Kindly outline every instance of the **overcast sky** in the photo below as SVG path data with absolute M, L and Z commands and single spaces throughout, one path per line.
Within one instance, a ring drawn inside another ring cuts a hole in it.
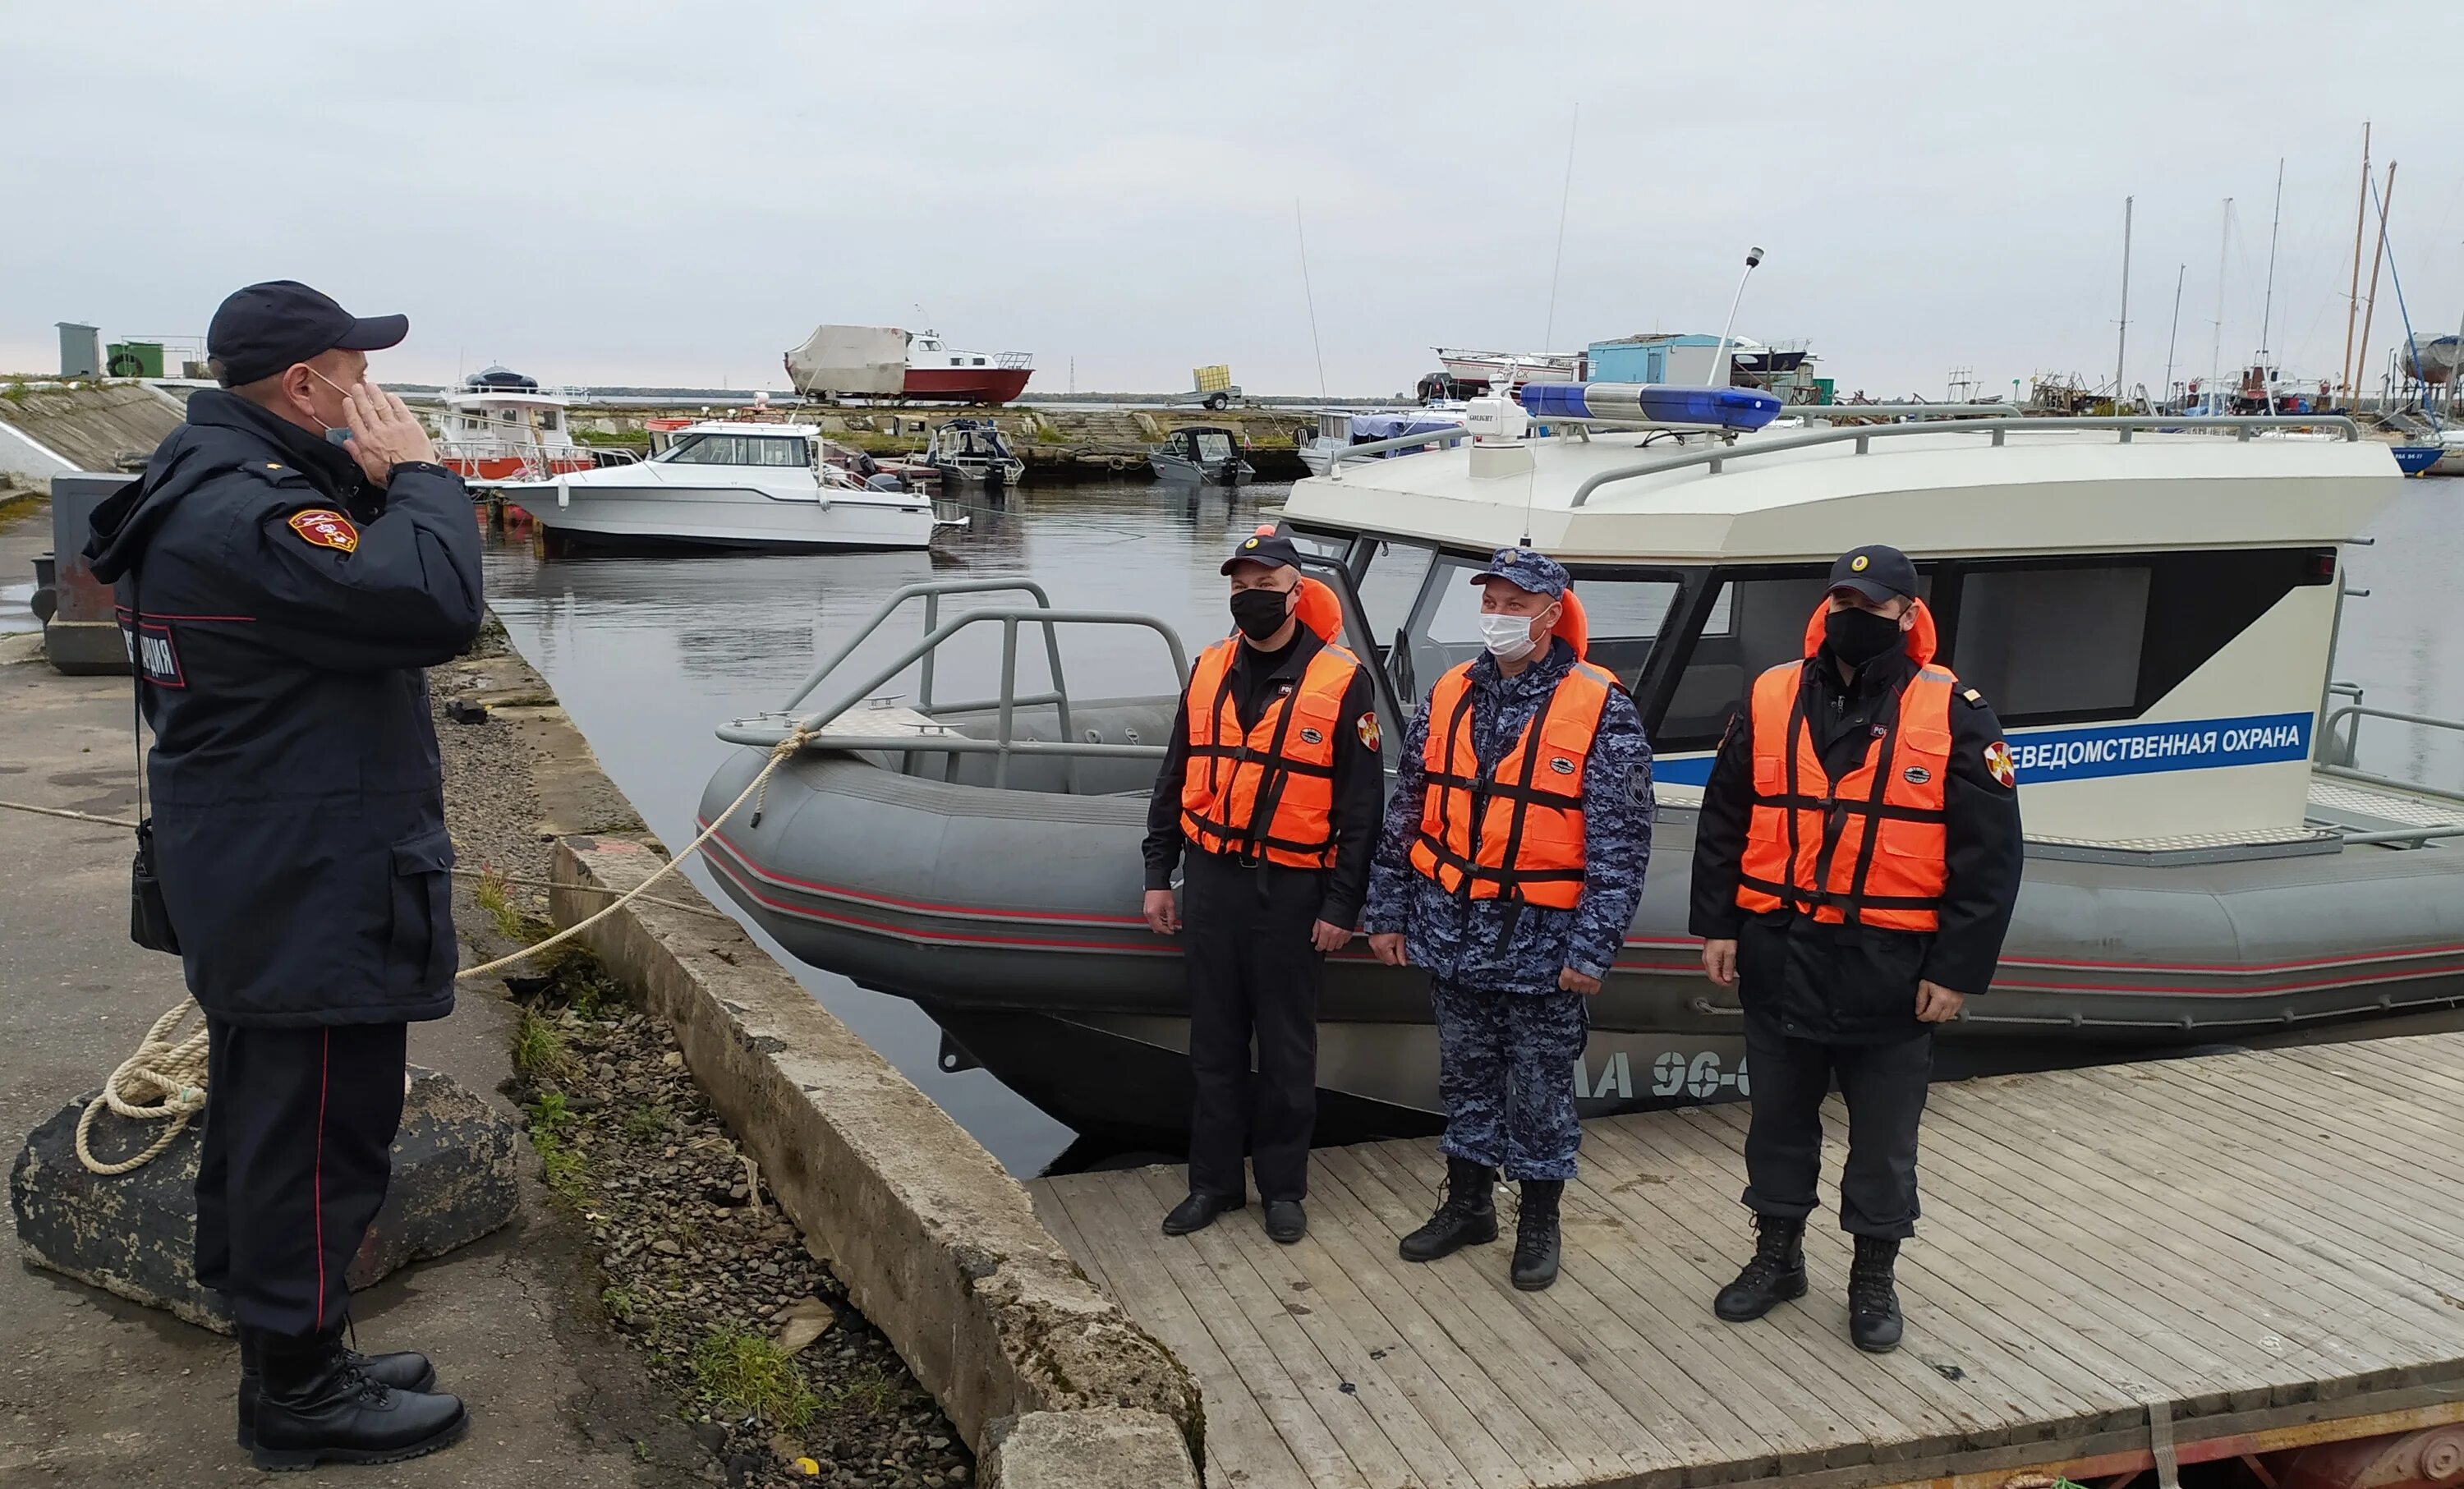
M 201 333 L 222 296 L 255 278 L 301 277 L 363 314 L 407 312 L 412 339 L 377 364 L 397 381 L 441 381 L 498 360 L 548 382 L 779 385 L 781 354 L 821 321 L 936 326 L 964 348 L 1034 352 L 1042 390 L 1119 389 L 1184 388 L 1193 364 L 1224 361 L 1251 391 L 1315 393 L 1320 385 L 1294 214 L 1304 221 L 1326 386 L 1339 396 L 1408 389 L 1439 344 L 1568 348 L 1638 330 L 1718 331 L 1749 242 L 1768 249 L 1737 323 L 1751 338 L 1809 341 L 1845 391 L 1942 396 L 1949 368 L 1969 367 L 1988 392 L 2041 372 L 2112 376 L 2126 195 L 2137 198 L 2127 381 L 2159 383 L 2183 264 L 2177 378 L 2207 369 L 2215 339 L 2223 198 L 2234 198 L 2222 308 L 2224 363 L 2258 346 L 2277 159 L 2286 161 L 2271 340 L 2289 372 L 2333 379 L 2343 360 L 2363 120 L 2374 120 L 2378 170 L 2398 160 L 2389 239 L 2417 326 L 2453 332 L 2464 305 L 2464 26 L 2446 6 L 2330 10 L 2313 4 L 1341 5 L 649 3 L 554 0 L 492 5 L 0 0 L 0 88 L 12 130 L 0 163 L 0 369 L 53 370 L 57 319 L 99 322 L 108 336 Z M 2371 379 L 2402 331 L 2391 283 L 2382 276 Z

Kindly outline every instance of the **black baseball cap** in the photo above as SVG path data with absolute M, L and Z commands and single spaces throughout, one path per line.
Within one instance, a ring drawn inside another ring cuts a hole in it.
M 232 294 L 220 305 L 209 324 L 207 340 L 208 355 L 221 365 L 220 377 L 232 387 L 254 383 L 331 350 L 373 351 L 396 346 L 407 336 L 408 320 L 404 315 L 356 318 L 329 296 L 295 280 L 255 283 Z
M 1259 563 L 1271 567 L 1298 567 L 1302 557 L 1290 538 L 1262 529 L 1240 544 L 1221 566 L 1219 573 L 1229 576 L 1237 564 L 1246 561 Z
M 1829 574 L 1829 590 L 1848 589 L 1879 604 L 1894 598 L 1917 598 L 1920 579 L 1912 562 L 1899 549 L 1880 544 L 1861 546 L 1837 558 Z

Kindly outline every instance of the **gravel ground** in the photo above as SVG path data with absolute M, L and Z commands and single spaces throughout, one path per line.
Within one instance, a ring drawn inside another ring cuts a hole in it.
M 552 974 L 509 979 L 525 1011 L 517 1033 L 515 1099 L 526 1107 L 549 1189 L 588 1229 L 601 1303 L 655 1377 L 675 1390 L 677 1410 L 732 1484 L 945 1489 L 973 1482 L 974 1461 L 950 1423 L 773 1202 L 697 1088 L 665 1022 L 625 1005 L 624 996 L 582 953 L 558 960 Z M 463 867 L 545 880 L 554 849 L 537 831 L 542 811 L 532 764 L 539 750 L 502 718 L 460 725 L 448 719 L 447 703 L 482 686 L 472 661 L 503 654 L 502 631 L 493 624 L 471 658 L 430 671 L 450 824 Z M 477 893 L 466 879 L 456 892 L 457 920 L 480 958 L 514 950 L 504 929 L 541 933 L 544 893 L 517 887 Z

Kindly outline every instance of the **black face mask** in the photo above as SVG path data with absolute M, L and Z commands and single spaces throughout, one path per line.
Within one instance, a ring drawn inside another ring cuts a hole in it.
M 1829 612 L 1825 619 L 1825 637 L 1833 655 L 1852 668 L 1860 668 L 1903 646 L 1903 634 L 1899 620 L 1862 609 L 1854 607 Z
M 1263 642 L 1282 628 L 1288 617 L 1287 591 L 1253 588 L 1235 592 L 1230 596 L 1229 606 L 1233 621 L 1243 635 L 1253 642 Z

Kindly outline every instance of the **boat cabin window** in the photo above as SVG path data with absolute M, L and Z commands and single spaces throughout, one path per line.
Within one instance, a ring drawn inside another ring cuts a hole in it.
M 671 463 L 784 468 L 805 467 L 810 463 L 805 440 L 794 437 L 709 433 L 679 437 L 664 458 Z
M 2006 722 L 2030 718 L 2129 715 L 2136 712 L 2143 639 L 2146 632 L 2151 572 L 2145 564 L 2128 566 L 1978 569 L 1965 574 L 1960 586 L 1958 627 L 1950 664 L 1966 684 L 1981 691 Z
M 1195 430 L 1185 436 L 1194 458 L 1202 462 L 1219 462 L 1226 460 L 1232 456 L 1232 444 L 1228 435 L 1219 430 Z
M 1574 567 L 1569 569 L 1589 621 L 1589 660 L 1615 672 L 1629 689 L 1635 686 L 1681 589 L 1677 575 L 1668 572 Z M 1448 555 L 1434 563 L 1406 627 L 1405 656 L 1389 664 L 1400 696 L 1419 697 L 1448 668 L 1476 657 L 1484 650 L 1479 624 L 1482 591 L 1470 579 L 1485 567 L 1486 560 Z
M 1398 642 L 1403 642 L 1415 601 L 1419 598 L 1430 568 L 1437 557 L 1434 547 L 1391 539 L 1363 539 L 1367 549 L 1366 567 L 1357 585 L 1360 602 L 1373 633 L 1371 642 L 1384 661 Z
M 545 430 L 554 431 L 560 427 L 560 418 L 557 410 L 550 408 L 544 408 L 539 411 L 539 427 Z

